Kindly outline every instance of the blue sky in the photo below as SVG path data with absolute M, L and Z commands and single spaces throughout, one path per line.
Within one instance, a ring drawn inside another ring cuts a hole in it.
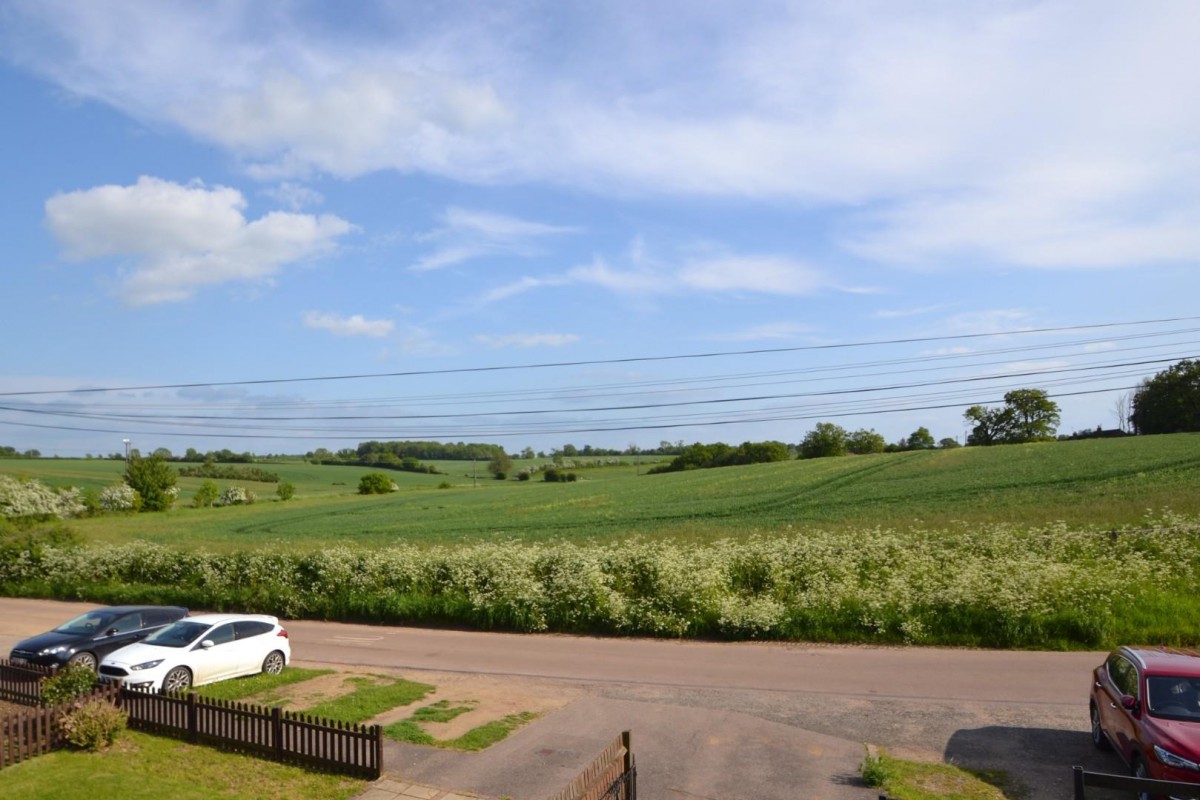
M 64 455 L 119 452 L 124 437 L 140 448 L 298 452 L 380 438 L 499 442 L 509 448 L 654 446 L 663 441 L 800 440 L 819 420 L 880 431 L 892 442 L 925 425 L 938 437 L 963 437 L 962 409 L 1020 387 L 1045 387 L 1062 406 L 1062 432 L 1117 424 L 1117 399 L 1142 378 L 1196 352 L 1200 246 L 1200 7 L 1191 2 L 756 3 L 453 3 L 106 3 L 0 0 L 0 64 L 5 342 L 0 379 L 0 444 Z

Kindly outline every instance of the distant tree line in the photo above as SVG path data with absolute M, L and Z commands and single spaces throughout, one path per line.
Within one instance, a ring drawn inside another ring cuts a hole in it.
M 20 452 L 15 448 L 11 446 L 0 446 L 0 458 L 18 459 L 19 458 L 41 458 L 41 452 L 35 449 L 24 450 Z
M 647 474 L 653 474 L 738 465 L 775 462 L 788 460 L 794 456 L 786 444 L 776 441 L 745 442 L 736 447 L 722 443 L 706 444 L 697 443 L 689 446 L 670 462 L 650 469 Z

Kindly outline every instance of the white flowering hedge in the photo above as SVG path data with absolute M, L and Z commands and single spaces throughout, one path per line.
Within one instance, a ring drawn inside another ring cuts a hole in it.
M 117 484 L 103 488 L 99 495 L 99 502 L 100 508 L 106 511 L 135 511 L 140 505 L 140 497 L 134 489 L 126 484 Z
M 0 516 L 12 519 L 65 519 L 82 515 L 87 511 L 80 490 L 73 488 L 55 490 L 35 480 L 23 480 L 0 474 Z
M 1073 530 L 1061 525 L 1026 531 L 1000 526 L 923 531 L 873 530 L 758 536 L 703 545 L 645 540 L 605 544 L 488 543 L 424 548 L 404 546 L 375 550 L 340 548 L 306 554 L 261 551 L 213 554 L 141 543 L 85 549 L 57 547 L 0 553 L 0 592 L 113 601 L 153 600 L 209 608 L 261 611 L 284 616 L 404 622 L 448 622 L 514 630 L 843 641 L 916 642 L 1010 647 L 1095 646 L 1111 644 L 1115 612 L 1148 586 L 1193 586 L 1200 564 L 1200 521 L 1167 516 L 1142 529 L 1111 531 Z

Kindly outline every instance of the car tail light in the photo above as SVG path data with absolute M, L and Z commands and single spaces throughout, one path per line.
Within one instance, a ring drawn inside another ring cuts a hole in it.
M 277 634 L 278 637 L 289 638 L 288 632 L 283 628 L 281 627 Z

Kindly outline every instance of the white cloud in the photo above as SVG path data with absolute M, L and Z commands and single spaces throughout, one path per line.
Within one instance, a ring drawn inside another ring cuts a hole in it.
M 500 336 L 481 334 L 474 337 L 476 341 L 494 349 L 509 347 L 519 347 L 523 348 L 538 347 L 560 347 L 578 342 L 580 337 L 574 334 L 540 333 L 542 334 L 512 334 Z
M 343 336 L 364 336 L 377 338 L 386 336 L 394 330 L 394 322 L 387 320 L 367 320 L 361 315 L 354 315 L 347 317 L 340 317 L 334 314 L 311 311 L 304 315 L 304 325 L 309 328 L 328 331 L 334 335 Z
M 275 187 L 264 190 L 265 195 L 295 211 L 314 206 L 321 205 L 324 201 L 324 197 L 320 192 L 297 183 L 285 181 Z
M 775 4 L 749 9 L 702 3 L 681 16 L 670 4 L 619 3 L 575 7 L 546 2 L 487 9 L 445 2 L 432 14 L 368 5 L 369 24 L 300 18 L 297 10 L 248 4 L 154 7 L 41 0 L 8 4 L 2 44 L 7 56 L 83 97 L 99 99 L 151 123 L 173 125 L 237 154 L 255 176 L 276 178 L 322 172 L 348 178 L 379 170 L 417 172 L 485 184 L 549 182 L 622 196 L 652 194 L 752 197 L 857 213 L 844 246 L 878 261 L 941 265 L 969 255 L 1031 267 L 1090 267 L 1187 262 L 1200 258 L 1200 161 L 1194 145 L 1200 128 L 1200 49 L 1195 47 L 1200 5 L 1180 0 L 1145 4 L 1059 0 L 950 4 Z
M 126 259 L 120 293 L 130 304 L 143 305 L 187 299 L 200 288 L 233 282 L 268 280 L 289 264 L 333 251 L 337 238 L 353 230 L 353 225 L 335 216 L 272 212 L 250 222 L 242 215 L 246 202 L 238 190 L 217 186 L 210 189 L 197 182 L 183 185 L 143 175 L 133 186 L 109 185 L 55 195 L 45 202 L 46 222 L 70 260 L 84 261 L 116 257 Z
M 824 282 L 820 274 L 814 269 L 795 260 L 782 257 L 760 256 L 733 256 L 691 263 L 679 271 L 678 278 L 681 286 L 708 292 L 752 292 L 776 295 L 809 295 L 821 288 Z

